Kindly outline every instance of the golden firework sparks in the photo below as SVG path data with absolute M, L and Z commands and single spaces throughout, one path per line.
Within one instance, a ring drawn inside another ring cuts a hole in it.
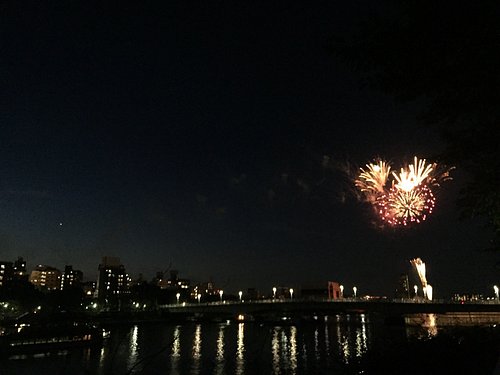
M 450 179 L 449 174 L 450 168 L 440 173 L 436 163 L 432 164 L 426 163 L 426 159 L 420 159 L 415 156 L 412 163 L 400 169 L 399 173 L 391 172 L 391 166 L 383 160 L 379 160 L 375 163 L 366 164 L 366 168 L 360 168 L 361 173 L 354 181 L 355 185 L 364 195 L 365 199 L 373 205 L 382 220 L 391 225 L 407 225 L 411 223 L 419 223 L 426 220 L 434 209 L 436 200 L 430 186 L 439 186 L 439 181 Z
M 363 192 L 372 193 L 383 193 L 390 173 L 391 168 L 389 164 L 382 160 L 379 160 L 376 164 L 370 163 L 366 165 L 366 170 L 360 167 L 361 173 L 355 181 L 355 185 Z

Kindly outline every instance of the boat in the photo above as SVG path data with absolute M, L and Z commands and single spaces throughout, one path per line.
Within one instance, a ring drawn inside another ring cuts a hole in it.
M 86 347 L 102 345 L 104 339 L 106 339 L 110 334 L 95 324 L 75 319 L 69 319 L 69 315 L 63 319 L 59 316 L 53 318 L 35 319 L 28 317 L 23 317 L 11 322 L 0 329 L 0 356 L 7 357 L 17 354 L 42 353 L 58 350 L 76 347 Z

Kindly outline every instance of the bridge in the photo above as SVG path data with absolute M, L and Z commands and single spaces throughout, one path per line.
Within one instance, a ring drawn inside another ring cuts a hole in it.
M 440 301 L 402 300 L 374 300 L 352 299 L 328 300 L 277 300 L 270 299 L 257 301 L 239 302 L 229 301 L 209 303 L 183 303 L 158 306 L 163 317 L 175 320 L 246 320 L 275 321 L 283 319 L 307 319 L 322 316 L 329 316 L 339 314 L 367 314 L 387 318 L 393 318 L 402 317 L 414 314 L 455 314 L 455 316 L 486 316 L 488 322 L 500 324 L 500 303 L 496 301 L 486 301 L 482 303 L 456 303 Z

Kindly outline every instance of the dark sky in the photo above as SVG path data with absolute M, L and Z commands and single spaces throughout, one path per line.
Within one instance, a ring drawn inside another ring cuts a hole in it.
M 362 87 L 356 74 L 328 50 L 330 39 L 356 28 L 359 19 L 371 11 L 364 2 L 297 4 L 278 2 L 256 5 L 214 1 L 195 4 L 173 0 L 160 5 L 103 1 L 33 2 L 3 1 L 0 28 L 0 260 L 11 260 L 24 255 L 30 269 L 40 262 L 61 268 L 67 263 L 83 270 L 87 279 L 95 278 L 101 255 L 119 256 L 134 278 L 141 272 L 148 279 L 171 266 L 196 283 L 212 277 L 218 286 L 234 290 L 255 286 L 267 291 L 274 285 L 312 286 L 338 279 L 348 288 L 357 285 L 360 292 L 391 295 L 400 273 L 410 271 L 409 258 L 420 257 L 427 263 L 429 280 L 437 297 L 456 291 L 489 291 L 497 279 L 493 255 L 482 251 L 490 235 L 481 222 L 460 221 L 455 202 L 461 179 L 460 174 L 439 192 L 435 215 L 419 227 L 403 230 L 375 230 L 370 211 L 351 196 L 345 178 L 335 166 L 348 161 L 361 165 L 378 155 L 397 162 L 417 155 L 432 158 L 444 147 L 432 130 L 416 123 L 417 105 L 398 103 L 380 93 Z

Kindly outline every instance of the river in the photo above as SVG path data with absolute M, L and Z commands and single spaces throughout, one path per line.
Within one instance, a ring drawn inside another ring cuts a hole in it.
M 216 323 L 211 322 L 174 324 L 148 324 L 116 327 L 112 329 L 110 338 L 99 348 L 82 348 L 37 355 L 19 355 L 0 362 L 1 375 L 48 374 L 96 374 L 100 375 L 119 374 L 238 374 L 359 374 L 378 373 L 369 369 L 373 361 L 373 353 L 385 353 L 395 350 L 398 356 L 397 348 L 412 340 L 423 341 L 439 335 L 437 327 L 431 325 L 422 328 L 390 327 L 371 321 L 367 314 L 345 314 L 318 318 L 307 322 L 294 323 L 287 321 L 264 324 L 252 322 L 235 322 L 231 321 Z

